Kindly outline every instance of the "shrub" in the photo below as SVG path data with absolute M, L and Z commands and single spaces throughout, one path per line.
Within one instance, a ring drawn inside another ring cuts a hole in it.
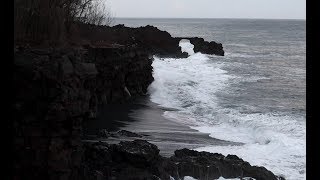
M 56 43 L 60 43 L 66 40 L 71 33 L 71 26 L 75 21 L 79 21 L 85 23 L 99 25 L 110 25 L 112 21 L 112 18 L 108 10 L 107 12 L 102 0 L 14 0 L 14 42 L 28 42 L 41 43 L 45 42 Z

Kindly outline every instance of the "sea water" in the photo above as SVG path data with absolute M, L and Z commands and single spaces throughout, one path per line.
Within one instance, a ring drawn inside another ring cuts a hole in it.
M 215 41 L 223 44 L 225 56 L 206 55 L 194 52 L 192 44 L 186 40 L 180 42 L 183 51 L 187 52 L 190 56 L 186 58 L 179 59 L 154 57 L 153 66 L 154 81 L 149 88 L 149 93 L 152 101 L 166 107 L 174 108 L 179 110 L 165 112 L 164 116 L 173 120 L 189 126 L 201 132 L 210 133 L 211 137 L 224 140 L 243 143 L 242 145 L 226 146 L 205 146 L 195 150 L 226 154 L 234 154 L 244 159 L 252 165 L 263 166 L 275 173 L 284 177 L 289 180 L 295 180 L 306 179 L 306 83 L 306 39 L 305 20 L 265 20 L 243 19 L 117 19 L 115 22 L 133 27 L 137 27 L 150 24 L 167 31 L 174 37 L 189 37 L 194 36 L 203 38 L 207 41 Z

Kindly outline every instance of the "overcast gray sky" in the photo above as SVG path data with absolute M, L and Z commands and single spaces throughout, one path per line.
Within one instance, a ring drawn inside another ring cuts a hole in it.
M 109 7 L 115 17 L 126 17 L 165 18 L 251 18 L 274 19 L 305 19 L 306 15 L 306 0 L 106 0 Z

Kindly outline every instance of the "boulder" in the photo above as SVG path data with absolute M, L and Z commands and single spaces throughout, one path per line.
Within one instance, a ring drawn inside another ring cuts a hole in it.
M 201 180 L 204 179 L 216 179 L 221 176 L 225 178 L 237 178 L 250 177 L 259 180 L 276 180 L 279 178 L 270 171 L 263 167 L 252 166 L 247 162 L 243 160 L 235 155 L 229 155 L 225 157 L 221 154 L 205 152 L 200 152 L 192 150 L 187 149 L 175 150 L 175 155 L 169 159 L 177 164 L 180 177 L 185 176 L 190 176 Z
M 80 77 L 84 78 L 87 77 L 93 77 L 98 74 L 98 72 L 96 68 L 96 65 L 93 63 L 77 63 L 75 64 L 76 68 L 76 69 Z
M 117 149 L 118 153 L 119 151 L 127 161 L 136 165 L 137 166 L 144 167 L 155 162 L 158 159 L 159 155 L 159 151 L 158 147 L 144 140 L 135 140 L 130 142 L 128 141 L 124 141 L 120 142 L 116 149 Z
M 60 70 L 63 76 L 66 76 L 71 74 L 74 73 L 74 69 L 72 64 L 68 57 L 66 55 L 62 57 L 62 60 L 59 65 L 61 69 Z
M 159 179 L 168 180 L 173 178 L 178 180 L 186 176 L 201 180 L 213 179 L 217 179 L 221 176 L 225 178 L 235 178 L 263 180 L 275 180 L 279 178 L 265 168 L 261 167 L 251 166 L 249 163 L 234 155 L 225 156 L 217 153 L 199 152 L 187 149 L 176 150 L 175 155 L 169 158 L 166 158 L 159 155 L 159 149 L 154 145 L 144 140 L 135 140 L 133 141 L 126 141 L 111 145 L 101 142 L 86 145 L 85 162 L 83 162 L 89 166 L 89 172 L 105 172 L 103 176 L 108 177 L 107 179 L 133 179 L 137 180 L 152 179 Z

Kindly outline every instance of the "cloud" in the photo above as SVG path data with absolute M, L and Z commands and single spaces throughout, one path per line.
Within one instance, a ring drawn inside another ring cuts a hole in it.
M 289 19 L 305 19 L 306 9 L 306 4 L 305 0 L 232 0 L 157 0 L 106 0 L 111 7 L 114 14 L 119 17 L 162 17 L 166 18 L 170 17 L 187 18 L 191 17 L 196 18 L 266 18 Z

